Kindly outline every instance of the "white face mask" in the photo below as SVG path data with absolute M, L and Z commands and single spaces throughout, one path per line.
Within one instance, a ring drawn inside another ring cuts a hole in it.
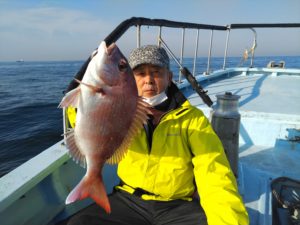
M 164 91 L 159 94 L 149 98 L 143 97 L 143 101 L 144 101 L 150 105 L 154 107 L 154 106 L 158 105 L 168 99 L 168 98 L 165 92 Z

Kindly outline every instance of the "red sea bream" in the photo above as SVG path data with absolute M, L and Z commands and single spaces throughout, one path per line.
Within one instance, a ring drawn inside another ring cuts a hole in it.
M 122 158 L 126 152 L 132 138 L 141 128 L 143 123 L 147 120 L 147 115 L 149 111 L 147 106 L 138 95 L 137 89 L 133 74 L 126 59 L 114 43 L 107 48 L 105 42 L 102 42 L 90 62 L 82 80 L 77 88 L 67 93 L 60 103 L 60 107 L 66 107 L 70 106 L 77 107 L 76 124 L 74 129 L 66 133 L 66 143 L 72 157 L 81 164 L 87 167 L 86 173 L 80 182 L 69 195 L 66 200 L 66 204 L 90 197 L 108 213 L 111 211 L 110 206 L 102 179 L 101 173 L 104 163 L 118 163 Z

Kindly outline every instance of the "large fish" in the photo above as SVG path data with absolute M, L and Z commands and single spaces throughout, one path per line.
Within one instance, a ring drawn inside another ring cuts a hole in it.
M 70 153 L 76 161 L 87 167 L 86 173 L 80 182 L 67 197 L 66 204 L 90 197 L 109 214 L 111 210 L 103 182 L 101 173 L 104 163 L 118 163 L 124 155 L 128 147 L 133 136 L 138 133 L 142 126 L 147 120 L 147 114 L 151 113 L 148 107 L 138 95 L 137 89 L 133 74 L 126 59 L 114 43 L 107 48 L 105 42 L 102 42 L 89 64 L 82 80 L 77 88 L 67 93 L 60 103 L 60 107 L 65 107 L 72 106 L 77 108 L 76 123 L 74 130 L 66 132 L 66 143 Z

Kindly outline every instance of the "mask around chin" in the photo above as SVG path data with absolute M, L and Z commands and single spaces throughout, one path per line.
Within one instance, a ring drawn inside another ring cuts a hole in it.
M 143 101 L 144 101 L 153 107 L 160 104 L 161 103 L 168 99 L 168 98 L 165 92 L 164 91 L 159 94 L 149 98 L 145 97 L 143 97 Z

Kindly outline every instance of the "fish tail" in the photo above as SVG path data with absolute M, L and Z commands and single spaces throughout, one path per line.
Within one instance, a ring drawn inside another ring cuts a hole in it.
M 75 201 L 84 199 L 89 197 L 91 198 L 108 213 L 112 212 L 111 211 L 110 205 L 104 185 L 101 177 L 97 178 L 98 179 L 92 178 L 88 178 L 86 175 L 80 182 L 71 192 L 68 196 L 65 203 L 68 204 L 75 202 Z

